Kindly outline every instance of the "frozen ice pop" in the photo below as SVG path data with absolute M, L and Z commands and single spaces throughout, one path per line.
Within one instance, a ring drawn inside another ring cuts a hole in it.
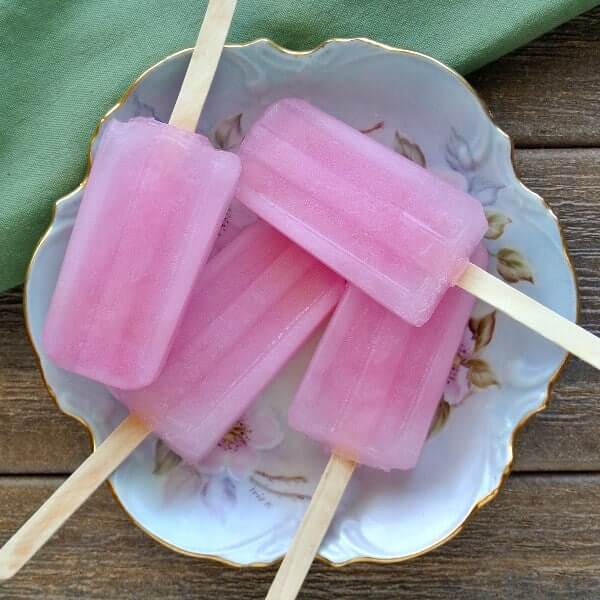
M 445 290 L 456 282 L 468 264 L 468 259 L 488 228 L 480 202 L 467 194 L 437 179 L 424 169 L 306 102 L 298 99 L 284 99 L 273 104 L 253 126 L 243 142 L 240 151 L 243 167 L 237 197 L 256 213 L 393 312 L 414 325 L 421 325 L 429 319 Z
M 138 388 L 149 384 L 159 374 L 198 272 L 207 258 L 234 190 L 240 170 L 239 159 L 234 154 L 214 149 L 205 137 L 146 118 L 136 118 L 124 123 L 115 120 L 108 124 L 101 140 L 61 270 L 45 325 L 44 346 L 51 359 L 61 367 L 107 384 L 123 388 Z
M 416 464 L 437 406 L 442 396 L 453 361 L 474 303 L 474 297 L 456 287 L 448 290 L 431 319 L 422 327 L 411 326 L 387 310 L 355 287 L 350 285 L 338 306 L 305 376 L 289 412 L 290 425 L 339 454 L 356 462 L 384 470 L 413 468 Z M 485 266 L 488 253 L 479 245 L 474 256 L 474 263 Z
M 486 217 L 477 200 L 434 176 L 424 169 L 342 122 L 299 99 L 283 99 L 271 105 L 246 136 L 240 151 L 243 168 L 236 196 L 253 211 L 367 294 L 412 325 L 421 326 L 429 319 L 447 288 L 456 285 L 494 306 L 541 335 L 596 367 L 600 369 L 600 340 L 574 323 L 468 261 L 487 228 Z
M 247 228 L 208 263 L 199 278 L 165 366 L 157 380 L 143 389 L 126 391 L 114 390 L 116 397 L 146 423 L 172 448 L 188 462 L 195 463 L 215 446 L 236 420 L 240 418 L 254 398 L 334 307 L 344 288 L 343 280 L 303 250 L 266 224 L 260 222 Z
M 74 367 L 110 383 L 128 387 L 143 386 L 157 375 L 166 355 L 175 328 L 187 299 L 176 295 L 189 296 L 196 274 L 207 254 L 220 223 L 220 216 L 211 228 L 210 219 L 223 212 L 237 173 L 222 171 L 227 161 L 239 168 L 235 157 L 221 160 L 210 154 L 202 137 L 194 138 L 153 123 L 139 121 L 132 124 L 139 137 L 132 135 L 130 139 L 118 139 L 125 129 L 112 129 L 113 144 L 109 144 L 110 136 L 101 141 L 105 154 L 102 161 L 116 168 L 115 182 L 110 182 L 111 172 L 94 173 L 97 202 L 84 200 L 72 241 L 67 253 L 71 255 L 61 274 L 57 294 L 47 333 L 48 348 L 63 368 Z M 0 549 L 0 580 L 8 579 L 18 572 L 112 472 L 149 434 L 148 426 L 130 414 Z M 236 5 L 236 0 L 209 0 L 202 26 L 169 122 L 173 126 L 193 134 L 213 79 Z M 87 294 L 91 294 L 93 286 L 87 277 L 86 269 L 110 278 L 94 290 L 100 297 L 89 295 L 86 303 L 70 313 L 68 292 L 77 294 L 80 277 Z M 87 339 L 88 329 L 97 326 L 107 312 L 112 312 L 116 322 L 103 338 Z M 161 328 L 155 353 L 134 344 L 124 351 L 132 335 L 138 343 L 153 342 L 151 326 Z M 164 198 L 152 187 L 147 205 L 139 194 L 153 181 L 159 182 Z M 134 166 L 127 180 L 122 180 L 124 172 L 111 156 L 113 151 L 124 159 L 126 167 Z M 97 370 L 92 362 L 79 362 L 78 348 L 105 365 Z M 210 160 L 201 167 L 193 164 L 192 154 L 198 152 Z M 147 320 L 137 319 L 131 311 L 133 302 Z M 62 347 L 53 334 L 70 337 L 68 344 Z M 189 245 L 194 232 L 209 236 Z M 119 351 L 119 363 L 110 362 L 109 353 Z M 118 307 L 123 296 L 127 305 L 119 317 Z M 180 209 L 189 221 L 181 229 Z M 162 327 L 157 312 L 164 315 L 168 327 Z M 162 243 L 166 243 L 166 251 L 156 254 Z M 87 314 L 91 315 L 92 323 L 81 320 Z M 108 225 L 108 231 L 102 231 L 97 225 Z M 127 191 L 123 194 L 117 183 L 124 185 Z M 120 341 L 110 337 L 115 334 L 124 337 Z M 127 148 L 137 150 L 139 154 L 125 152 Z M 109 300 L 105 295 L 106 289 L 114 296 Z M 151 294 L 149 301 L 142 296 L 143 292 Z M 189 181 L 181 179 L 181 174 L 191 177 Z M 213 187 L 215 198 L 207 197 Z M 123 372 L 125 363 L 131 372 Z
M 126 123 L 110 122 L 100 141 L 48 314 L 44 335 L 44 346 L 48 355 L 60 367 L 109 385 L 127 389 L 141 388 L 153 381 L 161 370 L 196 277 L 208 257 L 239 176 L 240 166 L 238 156 L 215 150 L 206 138 L 194 132 L 214 76 L 236 5 L 236 0 L 210 0 L 185 76 L 168 124 L 151 119 L 134 119 Z
M 344 290 L 344 281 L 338 276 L 264 222 L 259 222 L 248 227 L 209 261 L 196 283 L 164 368 L 156 381 L 142 390 L 113 390 L 116 395 L 132 412 L 0 550 L 0 580 L 7 579 L 17 572 L 114 469 L 154 430 L 189 463 L 195 463 L 210 451 L 243 414 L 256 396 L 334 307 Z
M 266 600 L 290 600 L 296 597 L 357 462 L 384 470 L 413 468 L 418 460 L 444 389 L 474 303 L 474 297 L 456 287 L 447 291 L 431 319 L 422 327 L 411 326 L 353 286 L 349 286 L 330 321 L 289 411 L 289 425 L 328 447 L 332 455 L 294 540 L 270 589 Z M 475 264 L 485 268 L 488 252 L 479 245 L 473 257 Z

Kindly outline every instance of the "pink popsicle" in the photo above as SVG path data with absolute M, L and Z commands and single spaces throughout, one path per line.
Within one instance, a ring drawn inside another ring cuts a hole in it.
M 385 470 L 396 469 L 411 469 L 416 465 L 445 385 L 474 303 L 473 296 L 457 288 L 448 290 L 431 319 L 422 327 L 410 326 L 353 286 L 349 286 L 331 320 L 290 409 L 289 420 L 291 426 L 325 445 L 333 452 L 357 462 Z M 476 264 L 485 268 L 487 261 L 487 251 L 479 245 L 473 258 Z
M 173 449 L 190 463 L 196 462 L 211 450 L 247 409 L 254 398 L 332 310 L 343 292 L 344 281 L 289 240 L 264 223 L 260 222 L 247 228 L 208 263 L 198 280 L 164 368 L 157 380 L 145 388 L 133 391 L 113 390 L 118 399 L 139 416 Z
M 243 168 L 236 196 L 261 217 L 383 305 L 413 325 L 422 325 L 429 319 L 447 288 L 455 283 L 468 265 L 468 260 L 487 229 L 487 222 L 479 201 L 436 178 L 426 170 L 304 101 L 297 99 L 284 99 L 273 104 L 253 126 L 242 144 L 240 152 Z
M 240 171 L 239 158 L 232 153 L 215 150 L 206 138 L 147 118 L 136 118 L 124 123 L 115 120 L 108 124 L 99 145 L 46 321 L 43 342 L 49 356 L 60 367 L 116 387 L 134 389 L 148 385 L 160 372 L 198 272 L 206 261 L 232 196 Z

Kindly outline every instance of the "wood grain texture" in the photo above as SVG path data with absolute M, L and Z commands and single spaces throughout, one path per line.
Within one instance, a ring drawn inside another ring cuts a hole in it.
M 580 298 L 580 323 L 596 335 L 600 333 L 600 149 L 552 150 L 520 150 L 516 154 L 517 169 L 525 184 L 543 196 L 559 217 L 578 278 Z M 516 447 L 516 469 L 523 470 L 600 470 L 600 372 L 577 360 L 571 360 L 556 386 L 549 409 L 536 417 L 519 435 Z
M 516 471 L 498 498 L 470 521 L 461 535 L 438 550 L 415 561 L 396 565 L 353 565 L 337 571 L 320 563 L 313 565 L 300 598 L 307 600 L 421 598 L 599 598 L 600 590 L 600 373 L 573 359 L 556 385 L 550 408 L 531 421 L 519 435 L 516 446 Z M 469 77 L 489 105 L 498 123 L 522 149 L 516 153 L 518 170 L 526 184 L 544 197 L 559 214 L 578 275 L 581 298 L 581 323 L 600 335 L 600 48 L 600 6 Z M 177 555 L 152 541 L 129 522 L 104 486 L 16 578 L 0 586 L 0 598 L 125 598 L 264 598 L 276 569 L 240 570 Z M 0 541 L 5 541 L 64 479 L 52 475 L 72 472 L 90 451 L 88 435 L 80 425 L 60 413 L 45 391 L 23 328 L 20 291 L 0 295 Z
M 475 264 L 470 264 L 455 285 L 465 290 L 477 298 L 524 325 L 585 362 L 600 370 L 600 339 L 593 334 L 572 321 L 555 312 L 516 288 L 505 282 L 500 278 Z
M 395 565 L 353 565 L 338 570 L 315 562 L 299 597 L 304 600 L 350 600 L 412 598 L 520 598 L 597 597 L 600 584 L 600 475 L 587 476 L 517 476 L 512 478 L 498 499 L 475 516 L 460 535 L 443 547 L 417 560 Z M 0 596 L 17 600 L 40 596 L 40 590 L 49 598 L 138 598 L 142 596 L 167 599 L 187 597 L 231 600 L 264 598 L 276 568 L 242 570 L 223 566 L 214 562 L 180 556 L 158 545 L 129 523 L 104 486 L 16 577 L 0 587 Z M 60 482 L 61 478 L 20 478 L 0 477 L 0 506 L 13 508 L 0 514 L 0 539 L 5 539 Z
M 170 119 L 169 124 L 191 132 L 195 131 L 213 80 L 222 52 L 225 41 L 238 0 L 209 0 L 196 43 Z
M 266 600 L 294 600 L 298 595 L 325 537 L 336 514 L 339 504 L 356 467 L 357 463 L 337 455 L 332 454 L 323 472 L 293 539 L 269 589 Z
M 0 404 L 0 473 L 64 473 L 73 471 L 89 451 L 88 435 L 78 424 L 62 415 L 48 396 L 42 384 L 23 327 L 19 292 L 0 295 L 0 396 L 3 400 Z M 545 198 L 559 215 L 579 279 L 581 298 L 581 324 L 600 335 L 600 149 L 560 150 L 517 150 L 517 168 L 525 183 Z M 518 437 L 516 469 L 528 471 L 538 470 L 583 471 L 600 470 L 600 373 L 578 360 L 572 360 L 557 385 L 553 396 L 551 408 L 534 419 Z
M 106 480 L 150 433 L 151 429 L 140 420 L 136 415 L 130 414 L 62 484 L 55 491 L 14 534 L 0 549 L 0 582 L 12 578 L 71 517 Z
M 79 424 L 63 415 L 49 396 L 44 386 L 24 327 L 21 302 L 21 291 L 0 294 L 0 473 L 60 473 L 71 472 L 90 452 L 91 447 L 88 434 Z
M 586 13 L 522 48 L 472 74 L 468 78 L 489 106 L 496 121 L 514 140 L 517 145 L 531 147 L 600 146 L 600 49 L 600 7 Z

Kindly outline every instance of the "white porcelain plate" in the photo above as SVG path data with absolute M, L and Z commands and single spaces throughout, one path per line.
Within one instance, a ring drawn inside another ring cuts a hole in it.
M 267 105 L 281 97 L 299 95 L 472 193 L 485 205 L 490 226 L 486 241 L 491 256 L 490 271 L 569 318 L 575 319 L 577 300 L 574 278 L 556 219 L 544 202 L 520 183 L 512 169 L 510 140 L 497 128 L 470 86 L 458 75 L 431 58 L 361 40 L 335 40 L 311 52 L 293 53 L 264 40 L 226 48 L 199 127 L 220 147 L 234 149 L 249 126 Z M 431 436 L 415 471 L 386 473 L 364 468 L 358 469 L 321 549 L 321 557 L 337 565 L 358 560 L 401 560 L 426 552 L 454 536 L 475 509 L 493 498 L 511 467 L 513 433 L 528 417 L 545 406 L 551 384 L 566 356 L 561 350 L 490 308 L 479 304 L 470 323 Z M 259 399 L 254 410 L 233 430 L 199 471 L 189 467 L 151 436 L 111 478 L 114 491 L 123 508 L 144 531 L 177 551 L 242 565 L 266 564 L 285 553 L 327 458 L 317 445 L 286 428 L 286 409 L 314 347 L 313 339 Z M 54 219 L 32 261 L 26 288 L 26 315 L 29 329 L 48 387 L 62 410 L 88 425 L 97 445 L 115 428 L 125 413 L 103 386 L 57 369 L 47 359 L 40 344 L 42 325 L 85 184 L 58 202 Z M 185 50 L 165 59 L 143 75 L 105 119 L 126 119 L 134 115 L 149 115 L 167 121 L 190 55 Z M 248 215 L 237 207 L 227 217 L 224 231 L 246 223 Z

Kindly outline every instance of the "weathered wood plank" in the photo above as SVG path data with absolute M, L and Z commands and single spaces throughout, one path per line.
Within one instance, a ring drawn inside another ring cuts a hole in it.
M 399 565 L 353 565 L 339 570 L 315 563 L 300 597 L 307 600 L 330 599 L 448 598 L 458 594 L 464 599 L 501 598 L 597 597 L 600 586 L 600 475 L 589 476 L 518 476 L 511 478 L 498 499 L 474 517 L 460 535 L 443 547 L 421 558 Z M 187 597 L 233 599 L 263 599 L 275 569 L 232 569 L 213 562 L 180 556 L 156 544 L 130 523 L 104 486 L 19 575 L 0 587 L 0 596 L 15 599 L 36 597 L 67 598 L 138 598 L 142 596 L 165 598 Z M 60 478 L 10 478 L 0 478 L 0 506 L 12 508 L 0 514 L 0 540 L 6 539 L 14 530 L 60 482 Z
M 62 473 L 71 471 L 80 463 L 89 448 L 87 435 L 80 426 L 60 413 L 46 394 L 36 369 L 35 362 L 23 329 L 19 293 L 0 295 L 0 454 L 0 473 Z M 522 150 L 517 152 L 518 168 L 525 182 L 546 198 L 560 216 L 578 274 L 581 294 L 581 320 L 585 326 L 600 335 L 600 150 Z M 518 438 L 516 468 L 520 470 L 600 470 L 600 374 L 579 361 L 572 361 L 556 387 L 551 408 L 535 419 Z
M 517 168 L 526 184 L 544 197 L 559 216 L 577 274 L 580 294 L 580 322 L 598 335 L 600 330 L 600 150 L 546 150 L 542 151 L 524 150 L 517 152 Z M 563 374 L 554 392 L 550 408 L 532 421 L 518 437 L 516 468 L 527 470 L 596 470 L 600 468 L 600 373 L 579 360 L 572 360 Z
M 36 361 L 27 337 L 22 317 L 21 291 L 1 294 L 0 296 L 0 472 L 16 473 L 29 472 L 63 473 L 74 469 L 90 451 L 89 436 L 80 425 L 60 412 L 46 391 L 36 365 Z
M 600 146 L 600 68 L 600 8 L 595 8 L 518 50 L 472 74 L 468 78 L 490 107 L 497 123 L 513 137 L 517 145 L 529 147 L 586 146 Z
M 516 469 L 523 471 L 576 471 L 580 474 L 544 475 L 516 474 L 498 498 L 474 518 L 460 536 L 436 552 L 402 565 L 355 565 L 339 570 L 315 564 L 300 598 L 310 599 L 417 598 L 507 598 L 599 597 L 600 584 L 600 503 L 600 475 L 583 473 L 600 470 L 600 373 L 573 360 L 557 385 L 550 408 L 532 421 L 518 437 Z M 17 578 L 0 586 L 0 597 L 105 598 L 180 597 L 264 598 L 275 569 L 241 570 L 176 555 L 150 540 L 129 522 L 104 487 Z M 498 124 L 510 134 L 520 148 L 600 147 L 600 6 L 469 77 L 492 110 Z M 0 294 L 0 473 L 64 473 L 76 467 L 90 449 L 87 435 L 79 425 L 59 412 L 44 389 L 23 329 L 19 292 Z M 560 215 L 579 277 L 582 323 L 600 334 L 600 149 L 596 150 L 530 150 L 517 152 L 518 165 L 526 183 L 545 197 Z M 63 481 L 60 477 L 0 477 L 0 543 Z

